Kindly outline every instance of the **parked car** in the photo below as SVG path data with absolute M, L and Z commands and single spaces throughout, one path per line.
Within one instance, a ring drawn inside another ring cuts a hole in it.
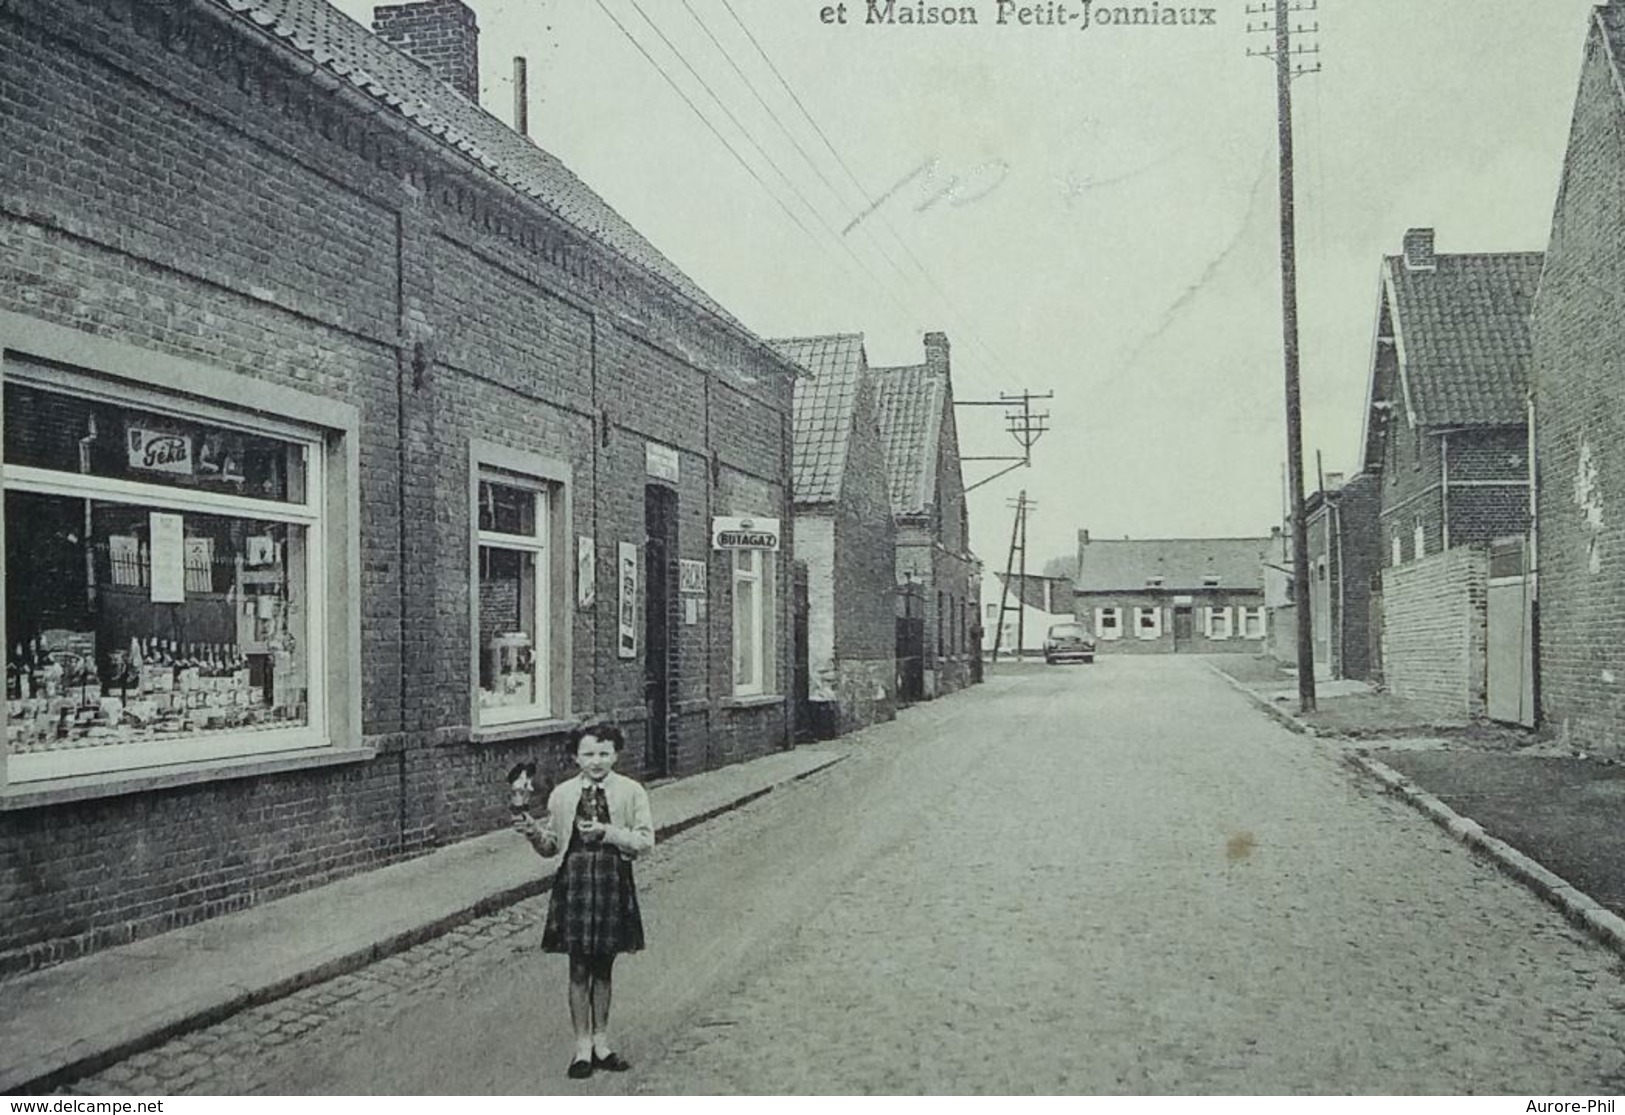
M 1044 646 L 1044 655 L 1047 665 L 1063 661 L 1093 662 L 1095 651 L 1095 643 L 1083 625 L 1078 623 L 1057 623 L 1048 629 Z

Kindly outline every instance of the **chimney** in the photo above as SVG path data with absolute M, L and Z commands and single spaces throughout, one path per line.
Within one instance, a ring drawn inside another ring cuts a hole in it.
M 1087 546 L 1090 542 L 1090 532 L 1086 529 L 1080 530 L 1080 538 L 1081 544 Z
M 1405 233 L 1403 241 L 1403 256 L 1406 269 L 1414 271 L 1429 271 L 1436 270 L 1437 264 L 1434 247 L 1434 230 L 1430 228 L 1412 228 Z
M 1326 472 L 1324 475 L 1324 487 L 1326 492 L 1334 492 L 1338 491 L 1343 487 L 1345 479 L 1345 474 L 1341 472 Z
M 373 30 L 378 37 L 409 54 L 441 80 L 474 104 L 479 104 L 478 29 L 475 13 L 460 0 L 422 0 L 418 2 L 374 7 Z
M 945 333 L 939 332 L 927 332 L 924 336 L 925 361 L 927 372 L 948 376 L 949 370 L 950 345 Z

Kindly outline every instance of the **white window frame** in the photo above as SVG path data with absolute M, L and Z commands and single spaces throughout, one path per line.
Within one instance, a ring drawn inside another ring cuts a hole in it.
M 1240 637 L 1246 639 L 1262 639 L 1266 637 L 1267 630 L 1266 609 L 1262 606 L 1255 607 L 1240 607 L 1241 619 L 1241 628 Z
M 734 697 L 764 696 L 770 694 L 768 675 L 776 672 L 776 663 L 771 644 L 773 633 L 772 620 L 775 594 L 773 550 L 741 549 L 732 551 L 730 616 L 732 623 L 730 631 L 736 645 L 730 660 Z M 740 619 L 740 584 L 755 585 L 749 616 L 745 617 L 754 635 L 750 664 L 753 675 L 752 680 L 741 680 L 737 642 Z
M 1158 606 L 1134 606 L 1134 620 L 1136 637 L 1143 640 L 1159 639 L 1162 635 L 1162 608 Z M 1148 617 L 1153 621 L 1150 625 L 1146 625 L 1143 620 Z
M 1206 610 L 1206 627 L 1205 634 L 1207 638 L 1215 640 L 1226 640 L 1232 637 L 1231 607 L 1227 606 L 1208 606 Z
M 567 462 L 473 438 L 470 443 L 469 491 L 470 495 L 470 721 L 475 739 L 531 734 L 567 720 L 570 715 L 571 667 L 571 575 L 575 554 L 568 542 L 570 531 L 571 468 Z M 481 708 L 480 668 L 485 649 L 481 642 L 480 589 L 482 550 L 487 547 L 531 555 L 535 571 L 533 653 L 536 663 L 536 700 L 530 705 Z M 533 513 L 536 534 L 514 535 L 479 528 L 480 488 L 483 481 L 531 491 L 536 501 Z
M 1122 636 L 1123 608 L 1116 606 L 1103 606 L 1095 609 L 1096 628 L 1097 638 L 1103 640 L 1119 640 Z M 1105 622 L 1109 617 L 1112 622 L 1110 626 Z
M 304 449 L 305 499 L 294 503 L 0 463 L 0 489 L 147 507 L 156 511 L 240 517 L 295 526 L 303 530 L 305 598 L 299 605 L 304 619 L 294 637 L 305 650 L 306 714 L 304 724 L 81 748 L 10 754 L 5 727 L 8 710 L 0 701 L 0 794 L 8 797 L 94 786 L 93 793 L 118 793 L 134 778 L 143 786 L 165 785 L 169 775 L 192 781 L 198 768 L 226 773 L 246 763 L 349 752 L 363 758 L 373 753 L 362 745 L 360 716 L 359 455 L 359 410 L 350 404 L 0 311 L 0 380 L 291 443 Z

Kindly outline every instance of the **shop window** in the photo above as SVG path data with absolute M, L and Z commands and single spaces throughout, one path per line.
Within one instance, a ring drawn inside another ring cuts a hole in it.
M 1122 608 L 1118 607 L 1101 607 L 1096 610 L 1096 628 L 1098 638 L 1104 640 L 1115 640 L 1121 637 Z
M 732 589 L 734 651 L 733 666 L 734 695 L 749 696 L 769 693 L 774 665 L 772 624 L 774 591 L 772 550 L 735 550 L 733 554 Z
M 353 706 L 350 633 L 329 623 L 328 602 L 349 592 L 342 523 L 333 521 L 348 477 L 338 432 L 198 401 L 119 382 L 7 356 L 3 391 L 5 548 L 6 782 L 16 784 L 327 746 L 343 740 Z M 213 372 L 226 398 L 284 396 Z
M 1231 608 L 1218 606 L 1207 608 L 1207 627 L 1206 636 L 1211 639 L 1220 640 L 1228 639 L 1232 636 L 1231 625 Z

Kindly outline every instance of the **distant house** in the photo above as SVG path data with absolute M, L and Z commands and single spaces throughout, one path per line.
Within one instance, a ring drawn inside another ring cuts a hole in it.
M 984 574 L 982 592 L 984 616 L 982 648 L 985 653 L 992 653 L 996 643 L 1001 656 L 1032 655 L 1041 654 L 1048 629 L 1054 623 L 1073 621 L 1073 584 L 1070 578 L 1030 575 L 1006 575 L 1002 572 Z M 1001 609 L 1003 613 L 1002 629 L 1000 623 Z
M 949 342 L 944 333 L 930 332 L 924 336 L 925 361 L 918 365 L 872 369 L 871 376 L 877 390 L 877 411 L 886 457 L 892 506 L 897 526 L 896 569 L 898 588 L 898 668 L 902 699 L 928 699 L 972 683 L 980 661 L 979 641 L 971 634 L 980 624 L 979 564 L 972 553 L 954 415 Z
M 896 704 L 895 611 L 896 581 L 896 530 L 891 512 L 885 456 L 875 416 L 875 387 L 869 378 L 862 334 L 841 334 L 769 341 L 775 350 L 811 374 L 796 383 L 793 412 L 794 553 L 808 569 L 808 688 L 813 734 L 826 738 L 894 717 Z
M 1539 707 L 1541 724 L 1594 750 L 1619 753 L 1625 746 L 1625 566 L 1625 441 L 1621 435 L 1621 415 L 1625 413 L 1625 328 L 1620 295 L 1625 291 L 1625 209 L 1621 205 L 1621 183 L 1625 181 L 1625 5 L 1616 1 L 1591 12 L 1570 135 L 1540 290 L 1532 314 L 1535 444 L 1541 479 L 1538 497 Z
M 1449 714 L 1495 715 L 1493 694 L 1530 685 L 1529 640 L 1533 621 L 1528 614 L 1487 628 L 1490 544 L 1510 538 L 1517 547 L 1530 528 L 1533 492 L 1527 419 L 1532 345 L 1529 319 L 1544 260 L 1539 252 L 1450 254 L 1435 252 L 1433 229 L 1407 230 L 1401 255 L 1384 258 L 1365 421 L 1362 469 L 1379 488 L 1377 516 L 1382 577 L 1381 667 L 1384 681 L 1395 693 Z M 1489 664 L 1511 658 L 1512 677 L 1492 686 Z
M 1095 633 L 1098 654 L 1261 652 L 1267 635 L 1264 584 L 1265 562 L 1273 560 L 1272 537 L 1202 539 L 1094 540 L 1086 529 L 1079 534 L 1078 569 L 1074 591 L 1075 616 Z
M 1364 472 L 1344 483 L 1339 475 L 1328 473 L 1325 486 L 1305 500 L 1307 552 L 1309 561 L 1312 647 L 1318 676 L 1363 679 L 1373 678 L 1377 666 L 1375 648 L 1378 633 L 1373 631 L 1371 609 L 1372 581 L 1381 564 L 1377 517 L 1380 479 Z M 1295 663 L 1295 622 L 1293 629 L 1276 632 L 1276 639 L 1293 640 L 1294 650 L 1291 658 Z

